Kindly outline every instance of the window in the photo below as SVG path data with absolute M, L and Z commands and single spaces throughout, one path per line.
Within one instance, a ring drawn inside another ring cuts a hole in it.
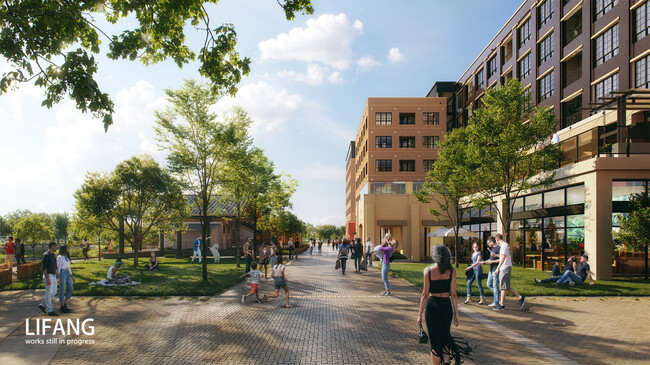
M 400 113 L 399 116 L 399 124 L 402 125 L 411 125 L 415 124 L 415 113 Z
M 477 73 L 476 78 L 476 80 L 477 88 L 481 88 L 483 87 L 485 82 L 484 77 L 483 70 L 481 70 Z
M 618 73 L 613 75 L 596 84 L 595 85 L 595 94 L 596 100 L 606 97 L 610 95 L 612 91 L 617 91 L 619 87 L 619 77 Z
M 595 56 L 596 54 L 595 65 L 597 66 L 602 64 L 618 54 L 619 52 L 618 32 L 619 28 L 619 24 L 615 24 L 601 35 L 595 39 Z
M 423 115 L 423 124 L 426 125 L 439 125 L 439 113 L 437 112 L 424 112 Z
M 376 163 L 376 172 L 391 172 L 392 170 L 392 160 L 379 160 L 379 159 L 375 161 Z
M 614 7 L 618 2 L 618 0 L 595 0 L 595 18 L 598 19 L 601 17 Z
M 635 81 L 636 79 L 635 86 L 638 88 L 650 88 L 650 56 L 646 56 L 635 63 Z
M 379 125 L 391 125 L 392 123 L 392 113 L 388 112 L 378 112 L 375 114 L 376 118 L 376 124 Z
M 436 160 L 423 160 L 423 171 L 426 172 L 432 171 L 434 167 L 434 164 Z
M 426 148 L 438 148 L 439 136 L 424 136 L 423 139 L 423 147 Z
M 376 148 L 392 148 L 392 137 L 390 136 L 376 136 Z
M 473 98 L 473 85 L 471 77 L 470 79 L 466 85 L 465 84 L 466 92 L 466 96 L 465 100 L 467 101 Z
M 400 167 L 400 171 L 403 172 L 414 172 L 415 170 L 415 160 L 401 160 L 399 161 Z
M 629 201 L 630 196 L 636 194 L 645 194 L 647 182 L 645 181 L 612 181 L 612 201 Z
M 566 201 L 566 205 L 584 204 L 585 200 L 585 189 L 584 185 L 579 185 L 570 187 L 565 190 L 567 190 Z
M 550 191 L 544 193 L 544 208 L 560 207 L 565 205 L 565 189 L 560 189 L 558 190 Z
M 530 61 L 531 57 L 531 53 L 528 53 L 527 55 L 518 62 L 518 78 L 521 80 L 525 78 L 531 74 L 531 66 Z
M 523 25 L 518 28 L 518 48 L 520 48 L 531 38 L 530 23 L 530 18 L 528 18 L 524 23 Z
M 530 112 L 533 110 L 532 99 L 532 89 L 528 88 L 524 93 L 525 98 L 523 108 L 523 112 L 526 113 Z
M 645 2 L 634 10 L 634 26 L 635 42 L 643 38 L 650 33 L 650 2 Z
M 535 210 L 543 208 L 542 207 L 542 194 L 537 194 L 533 195 L 530 195 L 525 197 L 524 203 L 524 210 L 527 211 Z
M 548 98 L 554 94 L 554 71 L 551 72 L 538 81 L 539 99 L 540 102 Z
M 497 59 L 495 54 L 488 62 L 488 78 L 492 77 L 497 71 Z
M 415 148 L 415 137 L 399 137 L 399 147 L 402 148 Z
M 550 21 L 554 14 L 554 7 L 553 0 L 546 0 L 545 2 L 541 4 L 538 8 L 538 22 L 540 29 L 542 25 L 543 25 Z
M 538 44 L 538 65 L 540 65 L 551 58 L 553 55 L 553 42 L 554 34 L 552 33 Z

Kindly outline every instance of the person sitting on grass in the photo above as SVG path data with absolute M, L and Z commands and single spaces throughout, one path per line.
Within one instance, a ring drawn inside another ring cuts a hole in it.
M 577 268 L 576 272 L 566 271 L 562 276 L 562 277 L 555 282 L 554 285 L 568 284 L 572 286 L 583 283 L 589 276 L 590 285 L 594 285 L 595 283 L 592 277 L 592 272 L 590 271 L 590 267 L 588 263 L 588 256 L 585 254 L 583 254 L 580 259 L 580 263 Z
M 244 278 L 246 276 L 250 276 L 251 291 L 247 294 L 242 295 L 242 299 L 241 300 L 243 304 L 246 298 L 254 294 L 256 296 L 258 303 L 263 303 L 259 296 L 258 288 L 261 275 L 262 274 L 260 270 L 257 270 L 257 263 L 253 262 L 251 265 L 252 270 L 247 273 L 243 274 L 240 278 Z
M 149 259 L 149 264 L 145 265 L 145 266 L 148 271 L 159 270 L 159 262 L 157 257 L 156 256 L 155 251 L 151 251 L 151 255 Z
M 107 276 L 108 283 L 116 284 L 121 285 L 128 283 L 132 283 L 130 277 L 126 275 L 117 275 L 117 270 L 121 267 L 123 263 L 121 259 L 117 259 L 114 265 L 109 268 Z
M 569 271 L 576 272 L 578 266 L 576 260 L 576 256 L 570 256 L 566 264 L 563 269 L 564 270 L 560 270 L 558 263 L 554 264 L 552 271 L 551 277 L 546 279 L 540 280 L 535 277 L 535 283 L 539 284 L 540 283 L 554 283 L 558 281 L 562 276 L 564 272 Z

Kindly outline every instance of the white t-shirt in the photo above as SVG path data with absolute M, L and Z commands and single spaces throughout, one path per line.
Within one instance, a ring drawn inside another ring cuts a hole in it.
M 272 268 L 273 272 L 273 276 L 276 277 L 282 277 L 282 272 L 281 272 L 285 267 L 285 265 L 277 264 L 279 265 L 276 265 Z
M 505 242 L 503 242 L 500 246 L 500 256 L 505 255 L 505 259 L 502 265 L 502 268 L 511 267 L 512 265 L 510 249 L 509 244 Z
M 70 261 L 67 257 L 60 255 L 58 255 L 57 260 L 57 268 L 59 271 L 60 272 L 62 270 L 66 270 L 70 269 L 71 265 Z
M 366 253 L 372 253 L 374 248 L 374 244 L 371 241 L 367 241 L 366 244 Z

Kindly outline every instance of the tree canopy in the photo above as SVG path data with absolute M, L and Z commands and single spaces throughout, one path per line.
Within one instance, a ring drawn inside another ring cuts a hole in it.
M 30 245 L 32 249 L 32 258 L 34 255 L 35 245 L 50 240 L 52 236 L 52 230 L 48 221 L 46 214 L 31 213 L 18 220 L 13 228 L 14 235 L 22 240 L 22 242 Z
M 218 0 L 154 1 L 100 0 L 83 1 L 61 0 L 32 1 L 26 0 L 9 0 L 0 3 L 0 53 L 11 68 L 0 78 L 0 94 L 7 92 L 9 88 L 23 82 L 35 81 L 36 85 L 45 89 L 45 99 L 41 105 L 49 107 L 63 99 L 67 95 L 75 102 L 78 109 L 102 119 L 105 130 L 111 125 L 114 105 L 109 95 L 102 90 L 96 79 L 99 68 L 95 56 L 104 51 L 110 60 L 138 60 L 147 65 L 171 59 L 180 67 L 197 59 L 200 63 L 199 74 L 209 80 L 213 92 L 234 94 L 237 90 L 236 85 L 250 71 L 250 58 L 242 58 L 236 50 L 237 36 L 233 25 L 227 23 L 213 28 L 206 5 L 217 4 Z M 297 13 L 313 14 L 312 0 L 277 0 L 287 20 L 292 20 Z M 100 28 L 95 18 L 101 18 L 114 25 L 122 19 L 128 18 L 137 21 L 136 27 L 111 34 L 109 30 Z M 204 34 L 204 42 L 198 52 L 186 45 L 186 31 L 192 28 Z M 101 49 L 103 41 L 109 46 Z

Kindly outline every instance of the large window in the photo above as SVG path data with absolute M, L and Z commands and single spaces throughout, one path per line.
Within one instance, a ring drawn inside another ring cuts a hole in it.
M 423 159 L 423 171 L 426 172 L 432 171 L 434 167 L 434 164 L 436 160 L 429 160 L 425 159 L 424 161 Z
M 423 147 L 426 148 L 438 148 L 439 136 L 424 136 L 423 139 Z
M 520 48 L 531 38 L 530 23 L 530 18 L 528 18 L 518 29 L 518 48 Z
M 619 79 L 618 73 L 613 75 L 594 85 L 595 90 L 595 94 L 596 100 L 606 97 L 610 95 L 612 91 L 617 91 L 619 88 Z
M 415 124 L 415 113 L 400 113 L 399 116 L 399 124 L 402 125 L 411 125 Z
M 439 113 L 437 112 L 424 112 L 423 115 L 423 124 L 426 125 L 439 125 Z
M 645 2 L 634 10 L 634 36 L 635 42 L 639 40 L 650 34 L 650 2 Z
M 646 56 L 635 63 L 635 86 L 638 88 L 650 88 L 650 56 Z
M 392 113 L 388 112 L 378 112 L 375 114 L 376 118 L 376 124 L 379 125 L 391 125 L 392 123 Z
M 483 70 L 482 68 L 476 75 L 476 80 L 477 88 L 479 88 L 479 89 L 484 87 L 485 82 Z
M 614 7 L 618 2 L 618 0 L 595 0 L 595 10 L 594 8 L 595 14 L 595 18 L 598 19 L 601 17 Z
M 594 40 L 595 52 L 595 65 L 597 66 L 602 64 L 618 54 L 619 52 L 619 24 L 615 24 Z
M 553 55 L 553 45 L 554 33 L 552 33 L 548 36 L 538 44 L 538 66 L 550 59 Z
M 629 201 L 630 196 L 636 194 L 644 194 L 646 190 L 646 186 L 648 185 L 648 181 L 612 181 L 612 201 Z
M 399 147 L 402 148 L 415 148 L 415 137 L 399 137 Z
M 400 171 L 403 172 L 414 172 L 415 170 L 415 160 L 401 160 L 399 161 Z
M 492 77 L 497 71 L 497 59 L 495 54 L 488 62 L 488 71 L 487 69 L 488 74 L 488 78 Z
M 566 201 L 566 205 L 584 204 L 585 200 L 585 189 L 584 185 L 579 185 L 567 188 Z
M 521 81 L 522 80 L 531 74 L 531 66 L 530 61 L 531 57 L 531 53 L 529 53 L 521 59 L 518 63 L 518 77 Z
M 392 170 L 392 160 L 378 160 L 380 159 L 376 160 L 376 172 L 391 172 Z
M 539 27 L 540 27 L 550 21 L 554 14 L 554 1 L 552 0 L 547 0 L 541 4 L 538 8 L 538 20 Z
M 538 81 L 539 99 L 540 102 L 548 98 L 554 94 L 554 71 L 552 71 Z
M 376 136 L 376 148 L 392 148 L 392 137 L 390 136 Z
M 544 208 L 550 208 L 564 206 L 565 204 L 565 193 L 564 189 L 558 189 L 560 190 L 555 190 L 544 193 Z

